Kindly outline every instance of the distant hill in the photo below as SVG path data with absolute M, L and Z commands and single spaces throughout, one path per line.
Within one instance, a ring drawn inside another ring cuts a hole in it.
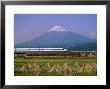
M 69 48 L 68 50 L 72 50 L 83 51 L 97 51 L 97 43 L 95 41 L 94 43 L 90 43 L 84 44 L 77 46 Z
M 30 47 L 35 48 L 60 48 L 58 47 L 66 48 L 70 50 L 75 50 L 86 49 L 91 48 L 95 49 L 97 47 L 96 43 L 98 42 L 94 39 L 92 39 L 79 34 L 74 33 L 69 31 L 67 31 L 60 26 L 56 26 L 51 29 L 51 30 L 44 34 L 39 37 L 36 38 L 29 41 L 28 41 L 18 44 L 15 45 L 16 48 L 20 47 L 21 48 L 26 48 Z

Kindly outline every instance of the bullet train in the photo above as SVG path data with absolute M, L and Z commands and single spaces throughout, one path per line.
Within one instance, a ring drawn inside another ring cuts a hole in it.
M 44 51 L 67 51 L 67 49 L 61 48 L 14 48 L 14 52 L 31 52 Z

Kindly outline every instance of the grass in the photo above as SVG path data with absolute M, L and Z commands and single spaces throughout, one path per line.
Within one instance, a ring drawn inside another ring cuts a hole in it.
M 70 58 L 64 59 L 40 59 L 42 58 L 38 59 L 36 58 L 26 59 L 18 57 L 18 59 L 17 57 L 14 61 L 15 69 L 14 75 L 17 76 L 36 76 L 36 75 L 35 71 L 29 70 L 31 71 L 20 72 L 22 71 L 16 71 L 16 68 L 20 68 L 21 67 L 25 64 L 28 65 L 26 64 L 31 64 L 31 65 L 35 64 L 35 63 L 39 65 L 43 71 L 41 72 L 40 76 L 63 76 L 63 73 L 52 72 L 46 71 L 50 69 L 47 68 L 45 70 L 45 66 L 48 62 L 51 66 L 58 64 L 61 66 L 63 66 L 66 62 L 68 65 L 68 66 L 72 68 L 76 62 L 77 60 L 77 62 L 81 67 L 84 63 L 85 64 L 89 63 L 90 64 L 94 63 L 97 64 L 96 58 L 85 58 L 87 59 L 82 58 L 78 58 L 68 59 Z M 87 73 L 83 73 L 71 72 L 71 76 L 95 76 L 98 74 L 95 72 Z
M 70 65 L 74 65 L 77 60 L 78 64 L 92 63 L 94 63 L 95 62 L 96 64 L 96 59 L 79 59 L 81 58 L 77 59 L 34 59 L 36 58 L 32 59 L 27 59 L 21 58 L 17 58 L 17 60 L 16 58 L 14 62 L 16 66 L 17 65 L 21 65 L 25 63 L 27 64 L 28 63 L 32 63 L 30 64 L 35 63 L 42 65 L 44 65 L 48 63 L 53 64 L 58 64 L 63 65 L 61 64 L 68 63 Z

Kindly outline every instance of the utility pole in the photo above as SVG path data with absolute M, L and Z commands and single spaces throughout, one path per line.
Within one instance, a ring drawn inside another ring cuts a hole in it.
M 29 55 L 30 53 L 31 41 L 29 41 Z

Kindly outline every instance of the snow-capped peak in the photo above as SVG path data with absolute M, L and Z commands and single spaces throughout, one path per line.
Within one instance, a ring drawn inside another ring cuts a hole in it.
M 65 29 L 61 26 L 54 26 L 53 28 L 49 30 L 49 31 L 62 32 L 66 31 L 66 29 Z

